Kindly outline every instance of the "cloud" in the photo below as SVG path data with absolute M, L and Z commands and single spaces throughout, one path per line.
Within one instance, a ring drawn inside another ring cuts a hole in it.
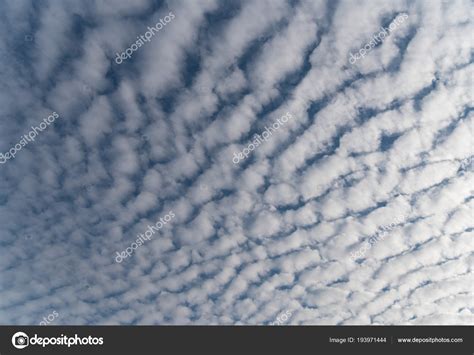
M 38 324 L 53 308 L 61 315 L 54 324 L 268 324 L 288 309 L 291 313 L 287 324 L 472 324 L 472 186 L 472 171 L 466 161 L 472 158 L 472 59 L 470 2 L 416 1 L 305 2 L 273 1 L 177 1 L 160 3 L 144 0 L 77 4 L 71 1 L 34 4 L 30 1 L 1 3 L 0 9 L 7 19 L 0 24 L 0 76 L 5 88 L 0 96 L 0 153 L 6 153 L 20 138 L 54 110 L 62 117 L 0 169 L 0 321 L 5 324 Z M 118 66 L 113 59 L 171 10 L 177 17 L 125 62 Z M 177 216 L 121 265 L 114 261 L 116 251 L 124 250 L 171 209 Z M 353 65 L 349 61 L 349 54 L 363 47 L 382 26 L 387 26 L 399 14 L 409 15 L 405 23 Z M 233 153 L 242 150 L 258 134 L 289 111 L 293 117 L 238 165 L 232 162 Z M 368 244 L 373 235 L 390 224 L 383 237 L 353 261 L 350 254 Z

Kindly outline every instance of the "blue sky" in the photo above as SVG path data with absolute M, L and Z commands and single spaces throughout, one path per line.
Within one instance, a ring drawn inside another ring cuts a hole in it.
M 282 314 L 290 314 L 285 324 L 473 324 L 472 268 L 472 86 L 473 64 L 471 5 L 470 1 L 280 1 L 146 1 L 33 1 L 13 0 L 0 3 L 0 154 L 0 324 L 36 324 L 56 310 L 55 324 L 269 324 Z M 114 60 L 161 20 L 167 22 L 119 64 Z M 176 215 L 149 239 L 137 245 L 137 238 L 171 211 Z M 29 142 L 24 137 L 54 112 L 59 116 Z M 275 128 L 271 136 L 250 147 L 255 138 L 271 126 Z M 115 256 L 129 247 L 134 251 L 118 264 Z M 248 157 L 234 164 L 233 155 L 246 150 Z M 385 28 L 389 31 L 376 43 L 369 42 Z M 291 114 L 286 122 L 273 125 L 287 113 Z M 383 239 L 369 239 L 384 229 Z M 351 64 L 351 53 L 359 58 Z

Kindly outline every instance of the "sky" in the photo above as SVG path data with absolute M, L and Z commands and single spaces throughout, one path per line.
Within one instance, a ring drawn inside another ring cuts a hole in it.
M 473 324 L 473 196 L 472 189 L 473 9 L 471 1 L 293 0 L 225 1 L 207 0 L 157 1 L 145 0 L 59 1 L 8 0 L 0 2 L 0 324 L 141 325 L 270 325 L 352 325 Z

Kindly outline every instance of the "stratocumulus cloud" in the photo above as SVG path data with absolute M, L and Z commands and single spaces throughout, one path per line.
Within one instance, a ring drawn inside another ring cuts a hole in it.
M 321 1 L 148 1 L 61 1 L 39 2 L 6 0 L 0 4 L 5 21 L 0 22 L 0 77 L 4 89 L 0 95 L 0 151 L 4 154 L 54 109 L 62 117 L 0 168 L 0 323 L 5 324 L 35 324 L 55 310 L 54 324 L 120 324 L 473 324 L 472 290 L 472 146 L 472 5 L 469 0 Z M 170 211 L 176 216 L 139 247 L 136 239 Z M 251 150 L 249 144 L 288 111 L 292 118 Z M 140 36 L 171 12 L 177 16 L 146 42 Z M 392 32 L 372 46 L 369 41 L 398 16 L 405 18 Z M 369 42 L 364 58 L 352 65 L 347 60 Z M 370 248 L 351 259 L 351 254 L 379 235 Z M 231 160 L 246 148 L 239 165 Z M 116 65 L 123 50 L 126 64 Z M 381 236 L 380 228 L 394 225 Z M 144 44 L 138 52 L 137 35 Z

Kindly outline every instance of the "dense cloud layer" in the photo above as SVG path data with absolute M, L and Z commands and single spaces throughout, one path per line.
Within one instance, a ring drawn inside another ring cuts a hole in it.
M 58 315 L 53 324 L 270 324 L 282 313 L 291 314 L 286 324 L 473 324 L 472 157 L 472 4 L 468 1 L 294 1 L 272 0 L 250 1 L 47 1 L 43 2 L 10 0 L 0 3 L 0 76 L 3 88 L 0 98 L 0 286 L 0 324 L 38 324 L 54 310 Z M 30 141 L 23 137 L 55 111 L 58 117 Z M 175 16 L 147 41 L 139 38 L 171 12 Z M 119 64 L 114 59 L 137 42 L 133 55 Z M 176 216 L 159 227 L 157 223 L 171 211 Z M 235 163 L 233 156 L 241 151 L 246 157 Z M 390 30 L 378 41 L 373 40 L 384 28 Z M 292 118 L 276 124 L 287 112 Z M 157 229 L 145 235 L 150 225 Z M 117 255 L 127 256 L 118 264 Z M 351 63 L 351 54 L 360 58 Z

